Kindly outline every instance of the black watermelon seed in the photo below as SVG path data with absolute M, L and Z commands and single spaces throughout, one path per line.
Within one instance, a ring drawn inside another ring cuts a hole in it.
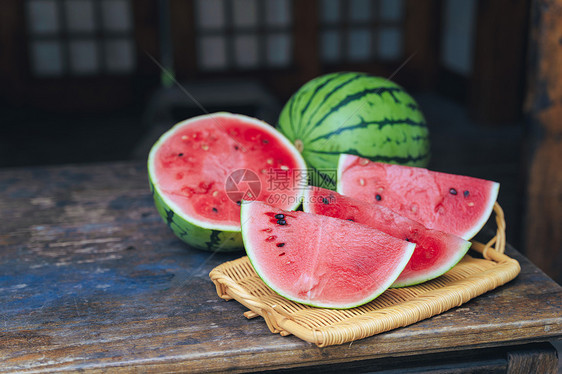
M 214 207 L 212 208 L 213 212 L 217 213 L 218 211 L 218 209 Z
M 283 252 L 278 255 L 280 256 L 284 256 L 285 254 L 285 252 Z
M 237 150 L 239 149 L 238 145 L 234 145 L 234 149 Z
M 241 205 L 241 201 L 237 201 L 236 203 L 239 207 Z
M 277 243 L 277 247 L 281 247 L 285 246 L 285 243 Z
M 284 214 L 276 214 L 274 217 L 277 219 L 283 219 L 285 218 Z
M 468 197 L 469 195 L 469 191 L 467 190 L 466 189 L 463 193 L 464 197 Z
M 270 142 L 266 139 L 264 139 L 261 141 L 265 144 L 268 144 Z
M 412 241 L 408 238 L 406 238 L 404 239 L 408 242 Z
M 185 154 L 182 153 L 179 153 L 178 156 L 181 157 Z
M 323 197 L 322 200 L 323 203 L 325 204 L 329 204 L 330 203 L 328 199 Z
M 379 201 L 382 199 L 381 195 L 380 194 L 376 194 L 375 197 L 376 200 Z
M 457 190 L 454 188 L 450 188 L 449 192 L 451 193 L 449 194 L 456 195 L 457 195 Z
M 346 219 L 349 221 L 353 221 L 354 223 L 354 219 L 350 218 Z
M 287 223 L 284 219 L 280 219 L 276 222 L 280 225 L 286 225 Z

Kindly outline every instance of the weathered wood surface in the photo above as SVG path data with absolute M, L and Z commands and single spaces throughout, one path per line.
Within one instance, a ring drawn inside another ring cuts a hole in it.
M 527 186 L 525 238 L 526 252 L 530 259 L 558 282 L 562 282 L 562 169 L 560 165 L 562 158 L 562 0 L 548 0 L 542 1 L 534 0 L 532 4 L 529 62 L 529 94 L 527 100 L 527 110 L 529 115 L 530 143 L 531 153 Z
M 507 368 L 507 374 L 513 374 L 542 373 L 547 374 L 556 374 L 558 367 L 558 360 L 556 350 L 550 345 L 537 346 L 533 349 L 519 350 L 515 349 L 507 354 L 507 359 L 508 363 Z
M 202 371 L 248 371 L 357 361 L 535 342 L 562 335 L 562 288 L 513 250 L 508 253 L 521 261 L 522 273 L 513 282 L 451 311 L 411 326 L 345 345 L 319 348 L 292 336 L 284 337 L 271 334 L 261 318 L 246 320 L 242 314 L 246 309 L 234 301 L 227 302 L 218 298 L 207 273 L 214 267 L 241 254 L 210 254 L 191 249 L 175 238 L 153 207 L 144 164 L 120 164 L 74 167 L 3 169 L 0 173 L 0 371 L 103 370 L 108 368 L 121 369 Z

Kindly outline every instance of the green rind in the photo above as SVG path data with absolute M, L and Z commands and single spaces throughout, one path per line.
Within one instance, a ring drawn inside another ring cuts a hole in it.
M 425 119 L 414 99 L 403 88 L 389 80 L 360 73 L 347 72 L 324 75 L 310 81 L 294 94 L 283 109 L 278 122 L 278 129 L 294 142 L 298 140 L 303 144 L 302 154 L 310 168 L 319 171 L 336 169 L 339 154 L 344 153 L 354 154 L 375 161 L 425 167 L 429 160 L 429 134 Z M 327 183 L 318 186 L 335 190 L 335 183 Z M 310 183 L 317 185 L 313 179 Z
M 264 122 L 254 118 L 242 115 L 225 112 L 219 112 L 192 118 L 178 123 L 160 137 L 151 148 L 147 164 L 149 184 L 157 210 L 164 221 L 178 238 L 190 246 L 207 251 L 218 252 L 230 252 L 243 250 L 243 243 L 241 233 L 241 228 L 234 228 L 230 226 L 213 225 L 178 213 L 179 209 L 169 202 L 161 195 L 156 186 L 151 163 L 157 149 L 175 129 L 196 120 L 212 116 L 233 116 L 244 119 L 265 127 L 273 136 L 277 136 L 289 149 L 304 171 L 305 162 L 300 154 L 285 136 Z M 303 192 L 301 192 L 289 210 L 296 210 L 300 205 L 302 200 Z
M 209 229 L 201 227 L 175 213 L 164 201 L 158 192 L 154 188 L 152 181 L 149 181 L 155 204 L 158 212 L 164 221 L 177 237 L 189 245 L 196 248 L 208 251 L 217 252 L 229 252 L 242 250 L 243 244 L 240 231 L 230 231 Z
M 252 203 L 242 204 L 241 213 L 242 235 L 245 251 L 252 266 L 260 278 L 268 287 L 281 296 L 289 300 L 302 304 L 314 307 L 329 309 L 350 309 L 364 305 L 372 301 L 378 297 L 388 289 L 398 277 L 405 267 L 413 254 L 415 249 L 415 244 L 411 243 L 408 246 L 408 250 L 401 262 L 396 268 L 393 276 L 388 279 L 387 284 L 383 284 L 375 292 L 359 302 L 354 304 L 334 306 L 317 304 L 298 299 L 291 296 L 273 286 L 267 276 L 262 272 L 256 259 L 253 254 L 254 253 L 254 249 L 250 239 L 251 232 L 249 232 L 246 224 L 252 216 L 248 212 Z

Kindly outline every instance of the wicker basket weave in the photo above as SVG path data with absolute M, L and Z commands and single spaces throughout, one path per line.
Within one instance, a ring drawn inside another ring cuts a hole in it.
M 496 234 L 486 245 L 473 240 L 471 248 L 481 254 L 483 258 L 477 258 L 467 255 L 453 268 L 439 278 L 414 286 L 387 290 L 380 296 L 371 302 L 360 307 L 342 310 L 311 307 L 288 300 L 278 295 L 261 280 L 246 257 L 224 263 L 212 270 L 209 275 L 216 286 L 218 295 L 225 300 L 235 299 L 249 309 L 244 315 L 248 318 L 262 316 L 271 331 L 285 336 L 291 334 L 322 347 L 350 342 L 414 323 L 444 312 L 486 292 L 494 289 L 514 279 L 520 273 L 520 267 L 517 261 L 503 254 L 505 247 L 505 222 L 502 208 L 496 203 L 494 207 L 497 226 Z

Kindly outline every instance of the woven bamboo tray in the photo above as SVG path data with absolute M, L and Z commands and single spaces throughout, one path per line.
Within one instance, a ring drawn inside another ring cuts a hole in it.
M 286 336 L 292 334 L 306 341 L 314 343 L 320 347 L 342 344 L 371 336 L 397 328 L 406 326 L 444 312 L 498 287 L 515 278 L 520 272 L 519 262 L 503 254 L 505 247 L 505 222 L 502 208 L 496 202 L 494 209 L 497 226 L 496 234 L 486 245 L 472 240 L 472 249 L 481 254 L 482 259 L 467 255 L 452 269 L 440 277 L 416 286 L 388 290 L 371 302 L 360 307 L 344 310 L 317 308 L 304 305 L 283 298 L 270 289 L 257 275 L 246 256 L 220 265 L 213 269 L 209 275 L 216 287 L 219 297 L 228 300 L 235 299 L 250 310 L 243 314 L 248 318 L 262 316 L 271 332 Z

